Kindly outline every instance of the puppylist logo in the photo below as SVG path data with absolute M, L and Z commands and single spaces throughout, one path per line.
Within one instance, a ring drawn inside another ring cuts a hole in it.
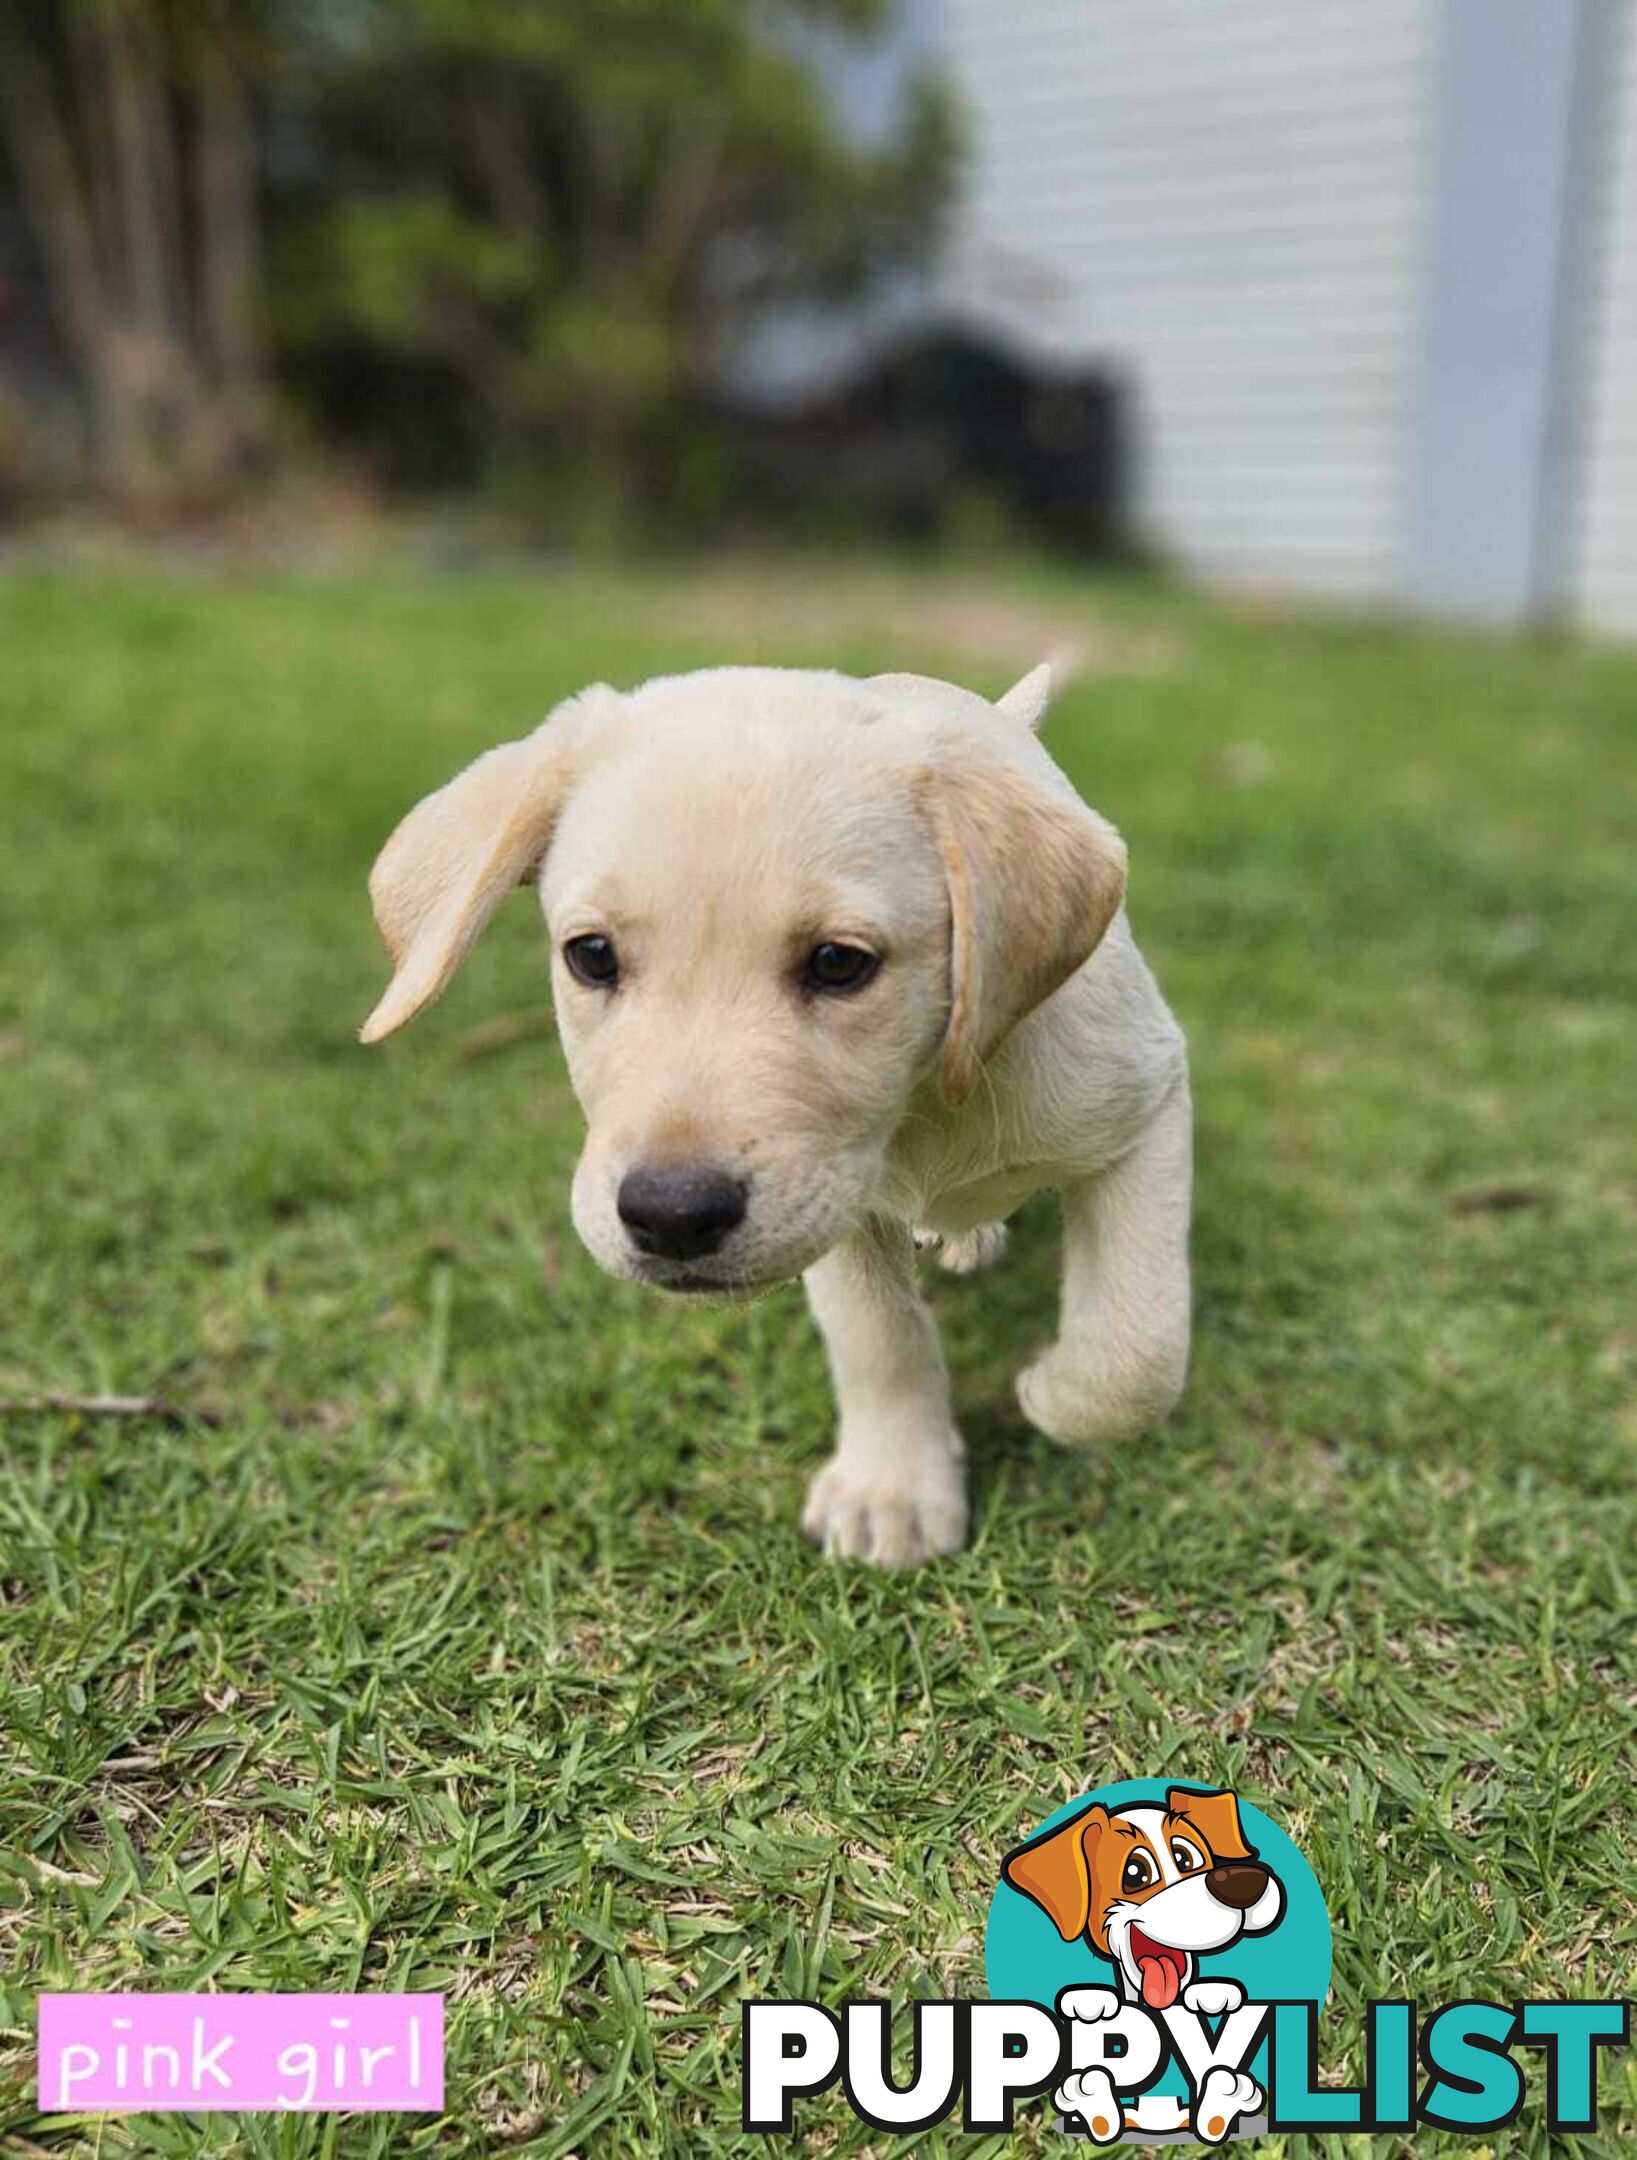
M 1263 2127 L 1267 1982 L 1316 2009 L 1327 1991 L 1332 1956 L 1328 1918 L 1316 1881 L 1295 1846 L 1258 1816 L 1253 1844 L 1233 1791 L 1174 1785 L 1119 1788 L 1068 1810 L 1004 1858 L 986 1945 L 992 1989 L 999 1971 L 1037 1984 L 1042 1971 L 1066 1976 L 1054 2003 L 1067 2032 L 1069 2069 L 1053 2096 L 1064 2121 L 1100 2143 L 1188 2131 L 1207 2144 Z M 1072 1976 L 1089 1965 L 1084 1985 Z
M 1630 2006 L 1623 2001 L 1453 2002 L 1423 2015 L 1415 2003 L 1395 1999 L 1366 2005 L 1366 2080 L 1356 2088 L 1320 2082 L 1317 2024 L 1331 1979 L 1331 1932 L 1322 1892 L 1302 1853 L 1272 1820 L 1228 1789 L 1141 1779 L 1099 1789 L 1059 1810 L 1003 1858 L 985 1937 L 990 2002 L 921 2002 L 910 2006 L 906 2081 L 895 2080 L 889 2005 L 752 2002 L 743 2011 L 745 2129 L 790 2133 L 796 2108 L 840 2081 L 854 2114 L 884 2132 L 916 2133 L 944 2120 L 959 2102 L 967 2131 L 1009 2131 L 1017 2103 L 1049 2096 L 1062 2129 L 1102 2145 L 1180 2138 L 1208 2145 L 1264 2133 L 1440 2130 L 1482 2136 L 1515 2122 L 1527 2099 L 1529 2050 L 1544 2060 L 1544 2125 L 1555 2134 L 1596 2128 L 1598 2049 L 1628 2044 Z

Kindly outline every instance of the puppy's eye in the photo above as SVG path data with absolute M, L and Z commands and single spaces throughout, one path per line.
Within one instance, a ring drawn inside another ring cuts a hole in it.
M 1121 1888 L 1128 1893 L 1139 1892 L 1149 1886 L 1156 1878 L 1153 1862 L 1147 1852 L 1134 1851 L 1126 1863 L 1121 1877 Z
M 1200 1856 L 1191 1846 L 1180 1840 L 1173 1840 L 1171 1847 L 1171 1855 L 1180 1872 L 1185 1875 L 1194 1871 L 1202 1864 Z
M 849 992 L 862 988 L 877 972 L 880 964 L 878 956 L 864 948 L 835 941 L 826 941 L 815 947 L 804 965 L 803 988 L 810 991 Z
M 610 988 L 617 983 L 619 972 L 618 956 L 611 939 L 599 934 L 588 934 L 569 939 L 563 947 L 563 957 L 570 971 L 580 983 L 591 987 Z

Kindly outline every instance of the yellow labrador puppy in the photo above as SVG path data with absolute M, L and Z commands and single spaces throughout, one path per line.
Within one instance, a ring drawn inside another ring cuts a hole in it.
M 804 1526 L 830 1552 L 898 1566 L 959 1548 L 968 1526 L 962 1451 L 935 1326 L 916 1288 L 916 1234 L 965 1268 L 999 1251 L 1002 1219 L 1043 1186 L 1062 1193 L 1066 1235 L 1059 1340 L 1019 1376 L 1019 1401 L 1032 1424 L 1065 1443 L 1129 1437 L 1166 1415 L 1183 1386 L 1189 1339 L 1190 1104 L 1184 1040 L 1133 941 L 1123 909 L 1125 848 L 1035 741 L 1051 678 L 1041 667 L 996 703 L 930 678 L 742 668 L 658 679 L 624 695 L 599 685 L 564 703 L 530 736 L 490 751 L 409 813 L 374 866 L 371 899 L 396 972 L 361 1035 L 379 1042 L 439 995 L 508 891 L 535 880 L 551 943 L 557 1020 L 589 1132 L 571 1192 L 576 1230 L 606 1271 L 677 1295 L 734 1298 L 801 1275 L 827 1346 L 840 1407 L 836 1451 L 809 1491 Z

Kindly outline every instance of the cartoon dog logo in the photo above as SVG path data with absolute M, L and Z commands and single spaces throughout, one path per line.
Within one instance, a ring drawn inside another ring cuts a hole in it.
M 1284 1887 L 1243 1835 L 1236 1796 L 1230 1791 L 1171 1786 L 1163 1801 L 1108 1808 L 1099 1802 L 1010 1852 L 1002 1865 L 1002 1879 L 1044 1910 L 1065 1942 L 1081 1938 L 1114 1967 L 1117 1987 L 1065 1989 L 1058 2008 L 1067 2017 L 1102 2021 L 1137 2003 L 1159 2020 L 1176 2005 L 1204 2017 L 1230 2013 L 1244 2004 L 1244 1990 L 1231 1980 L 1200 1980 L 1199 1959 L 1223 1952 L 1242 1937 L 1276 1928 L 1286 1908 Z M 1160 2120 L 1156 2109 L 1121 2110 L 1109 2071 L 1100 2069 L 1069 2079 L 1056 2098 L 1066 2114 L 1078 2114 L 1099 2142 L 1112 2142 L 1126 2129 L 1154 2130 L 1183 2127 L 1187 2111 Z M 1217 2143 L 1238 2119 L 1261 2108 L 1263 2095 L 1248 2075 L 1213 2069 L 1195 2099 L 1194 2133 Z

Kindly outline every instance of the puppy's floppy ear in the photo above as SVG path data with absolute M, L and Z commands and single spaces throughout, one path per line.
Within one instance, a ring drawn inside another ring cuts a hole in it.
M 404 1025 L 443 991 L 505 895 L 536 871 L 564 802 L 582 751 L 586 720 L 615 694 L 600 685 L 559 707 L 532 735 L 489 751 L 412 809 L 388 839 L 370 874 L 370 891 L 375 917 L 394 965 L 393 980 L 359 1033 L 363 1043 L 374 1044 Z
M 1221 1861 L 1237 1861 L 1255 1858 L 1255 1850 L 1244 1838 L 1235 1796 L 1231 1790 L 1196 1791 L 1180 1787 L 1169 1787 L 1166 1794 L 1166 1810 L 1185 1819 L 1199 1831 L 1214 1859 Z
M 1067 1822 L 1007 1854 L 1002 1864 L 1002 1879 L 1038 1905 L 1049 1916 L 1063 1941 L 1073 1941 L 1085 1933 L 1091 1910 L 1091 1868 L 1093 1855 L 1109 1821 L 1106 1808 L 1099 1802 Z
M 948 886 L 951 921 L 951 1009 L 944 1047 L 943 1086 L 946 1101 L 957 1105 L 970 1094 L 988 1057 L 1020 1021 L 1075 973 L 1101 942 L 1122 901 L 1126 871 L 1126 849 L 1112 826 L 1085 805 L 1032 739 L 1020 733 L 1015 749 L 968 734 L 947 745 L 935 768 L 931 802 Z

